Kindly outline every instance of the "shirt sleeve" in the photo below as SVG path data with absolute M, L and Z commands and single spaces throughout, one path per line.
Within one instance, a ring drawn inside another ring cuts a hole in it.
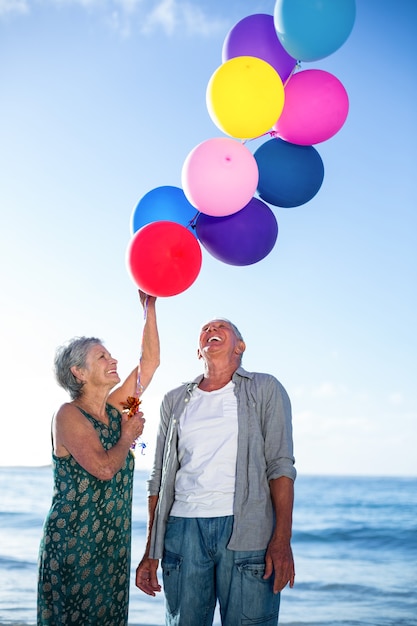
M 265 456 L 268 481 L 285 476 L 295 481 L 296 473 L 293 446 L 292 417 L 291 403 L 287 392 L 280 382 L 274 376 L 268 375 L 262 386 L 264 389 L 262 407 L 262 417 L 265 446 Z
M 157 432 L 154 460 L 148 483 L 148 496 L 152 496 L 159 495 L 159 492 L 161 483 L 163 463 L 163 458 L 168 426 L 169 418 L 171 410 L 170 408 L 171 404 L 169 394 L 166 394 L 163 399 L 160 409 L 160 419 Z

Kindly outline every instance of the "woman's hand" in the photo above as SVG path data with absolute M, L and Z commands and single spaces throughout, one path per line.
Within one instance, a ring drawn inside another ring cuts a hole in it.
M 122 416 L 121 429 L 122 431 L 121 436 L 130 442 L 131 445 L 135 441 L 142 435 L 144 427 L 145 421 L 143 413 L 139 411 L 139 412 L 130 417 L 123 413 Z
M 156 296 L 151 296 L 139 289 L 138 291 L 139 295 L 140 302 L 143 308 L 145 308 L 145 306 L 151 302 L 154 304 L 156 301 Z

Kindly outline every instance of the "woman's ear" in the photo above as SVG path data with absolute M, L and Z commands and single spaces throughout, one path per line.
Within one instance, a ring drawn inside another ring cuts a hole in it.
M 83 382 L 85 381 L 85 377 L 83 376 L 82 369 L 77 366 L 72 366 L 70 369 L 71 372 L 78 381 Z

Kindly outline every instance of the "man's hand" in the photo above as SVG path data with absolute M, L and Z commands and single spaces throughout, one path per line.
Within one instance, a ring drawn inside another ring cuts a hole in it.
M 274 572 L 274 579 L 273 592 L 277 595 L 288 583 L 291 588 L 294 586 L 295 571 L 293 556 L 290 543 L 287 539 L 281 538 L 275 539 L 273 538 L 269 544 L 267 550 L 265 560 L 266 565 L 264 579 L 269 578 Z

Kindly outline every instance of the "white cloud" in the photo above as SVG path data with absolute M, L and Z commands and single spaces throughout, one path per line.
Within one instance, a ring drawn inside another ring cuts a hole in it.
M 156 28 L 161 27 L 168 35 L 172 35 L 176 29 L 178 22 L 178 8 L 175 0 L 162 0 L 148 15 L 144 24 L 143 30 L 146 32 L 150 32 Z
M 100 3 L 100 0 L 41 0 L 37 0 L 37 4 L 42 4 L 46 6 L 50 5 L 53 6 L 63 6 L 65 5 L 70 6 L 72 5 L 86 9 L 91 9 L 95 7 L 99 8 L 104 3 Z
M 143 0 L 114 0 L 115 5 L 120 7 L 123 12 L 128 15 L 132 15 L 136 12 L 138 8 L 143 2 Z
M 71 4 L 83 7 L 84 8 L 102 7 L 104 3 L 99 0 L 49 0 L 52 5 L 71 5 Z M 45 0 L 45 5 L 49 1 Z
M 167 35 L 172 35 L 178 32 L 184 33 L 188 35 L 196 35 L 209 36 L 214 33 L 225 31 L 226 25 L 223 20 L 210 16 L 204 12 L 202 8 L 191 3 L 174 0 L 161 0 L 161 2 L 151 11 L 146 19 L 143 29 L 146 33 L 161 27 Z
M 178 0 L 160 0 L 157 4 L 148 0 L 34 0 L 30 6 L 29 0 L 0 0 L 0 18 L 7 15 L 23 15 L 35 10 L 37 5 L 52 6 L 73 6 L 90 11 L 95 10 L 102 15 L 107 15 L 106 22 L 126 36 L 135 28 L 135 22 L 140 25 L 140 30 L 145 33 L 161 30 L 168 36 L 179 34 L 206 36 L 225 31 L 228 24 L 222 19 L 205 12 L 202 7 L 194 5 L 190 2 Z
M 224 32 L 228 25 L 222 19 L 214 17 L 208 14 L 200 7 L 188 2 L 183 2 L 176 0 L 161 0 L 157 6 L 148 13 L 143 29 L 146 33 L 161 28 L 168 36 L 177 33 L 192 35 L 210 36 L 214 33 Z
M 333 398 L 346 393 L 346 389 L 342 385 L 329 382 L 324 382 L 319 386 L 315 389 L 314 389 L 312 394 L 314 397 L 325 398 Z
M 225 31 L 226 25 L 223 20 L 210 17 L 202 11 L 200 7 L 187 3 L 181 5 L 181 14 L 188 33 L 208 36 L 214 33 L 223 32 Z
M 0 17 L 8 15 L 15 14 L 23 15 L 29 13 L 29 4 L 27 0 L 0 0 Z
M 397 406 L 401 405 L 404 401 L 404 398 L 402 393 L 398 392 L 392 392 L 388 397 L 389 403 L 393 405 Z

